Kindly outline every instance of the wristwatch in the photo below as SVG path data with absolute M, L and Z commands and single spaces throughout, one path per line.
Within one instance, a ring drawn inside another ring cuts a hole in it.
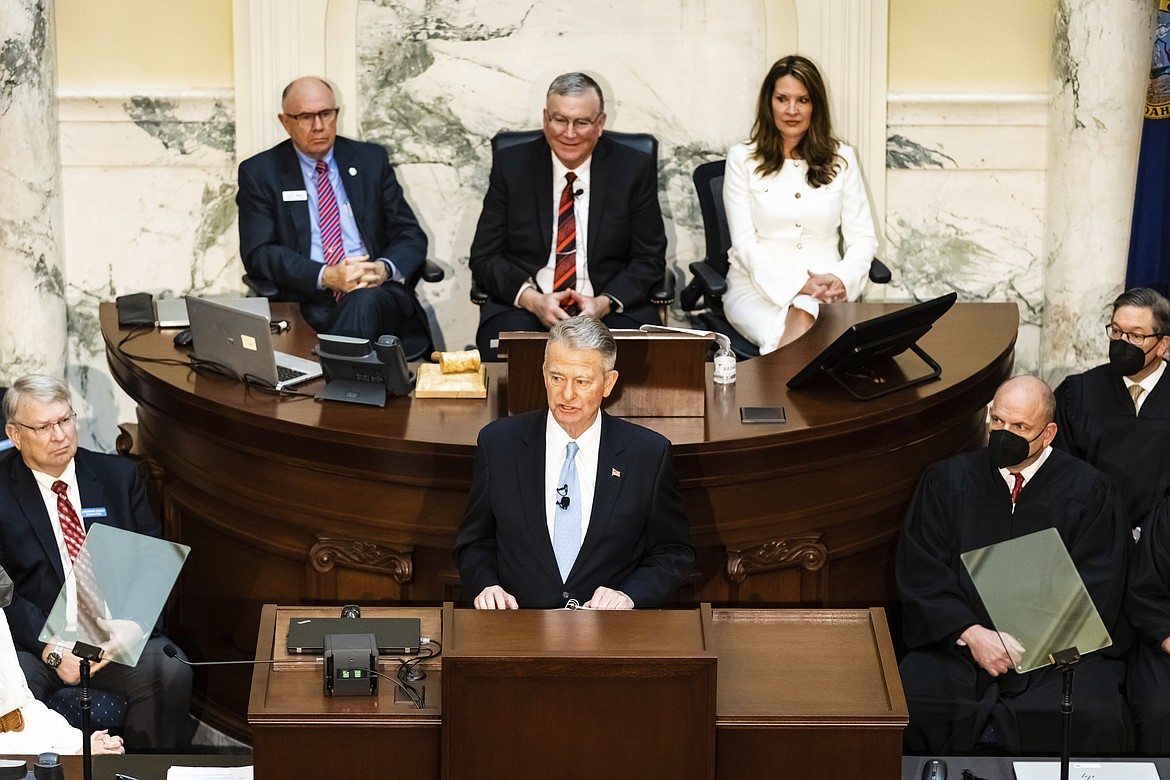
M 60 665 L 62 661 L 65 648 L 58 644 L 48 655 L 45 662 L 51 669 L 57 669 Z

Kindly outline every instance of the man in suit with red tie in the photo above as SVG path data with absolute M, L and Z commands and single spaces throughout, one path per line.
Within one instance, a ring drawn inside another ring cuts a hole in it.
M 477 342 L 481 354 L 490 359 L 498 353 L 490 344 L 503 331 L 544 330 L 576 313 L 600 317 L 610 327 L 629 328 L 658 321 L 649 297 L 652 287 L 663 281 L 666 241 L 657 192 L 656 159 L 605 137 L 604 94 L 595 80 L 582 73 L 568 73 L 556 78 L 549 87 L 543 117 L 543 137 L 497 151 L 468 262 L 475 280 L 490 297 L 481 308 Z
M 0 456 L 0 565 L 14 582 L 14 597 L 6 612 L 21 666 L 33 694 L 42 701 L 62 686 L 76 684 L 80 678 L 79 659 L 65 646 L 41 641 L 39 636 L 62 587 L 69 580 L 79 628 L 85 616 L 77 577 L 68 577 L 78 559 L 78 551 L 90 527 L 97 522 L 151 536 L 161 537 L 161 528 L 147 504 L 144 487 L 133 462 L 117 456 L 95 453 L 77 447 L 77 423 L 69 389 L 60 381 L 48 376 L 30 375 L 17 379 L 4 397 L 5 429 L 16 449 Z M 192 679 L 190 668 L 165 656 L 161 649 L 170 641 L 158 632 L 148 640 L 137 665 L 132 667 L 103 660 L 92 665 L 92 687 L 123 695 L 128 703 L 122 734 L 130 751 L 150 750 L 175 751 L 185 748 L 190 737 L 189 709 Z
M 290 138 L 240 164 L 238 193 L 240 250 L 247 271 L 303 298 L 301 309 L 306 321 L 318 332 L 374 339 L 386 333 L 400 337 L 408 354 L 418 352 L 418 338 L 430 343 L 426 318 L 411 288 L 425 264 L 427 240 L 403 194 L 384 147 L 336 136 L 339 109 L 331 86 L 317 77 L 304 77 L 291 82 L 282 94 L 282 112 L 277 116 Z
M 616 382 L 616 344 L 607 327 L 595 317 L 580 316 L 560 321 L 550 331 L 543 370 L 549 408 L 498 419 L 480 432 L 473 470 L 473 485 L 453 550 L 465 593 L 480 609 L 560 608 L 572 601 L 597 610 L 657 607 L 670 597 L 692 568 L 694 557 L 674 473 L 669 442 L 657 433 L 599 411 Z

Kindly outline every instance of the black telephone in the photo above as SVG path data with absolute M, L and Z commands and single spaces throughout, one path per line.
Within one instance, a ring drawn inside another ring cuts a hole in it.
M 319 333 L 316 353 L 327 382 L 325 388 L 316 396 L 318 400 L 331 400 L 379 406 L 384 406 L 387 395 L 402 396 L 411 393 L 413 378 L 406 363 L 400 340 L 394 335 L 383 335 L 373 344 L 367 339 Z

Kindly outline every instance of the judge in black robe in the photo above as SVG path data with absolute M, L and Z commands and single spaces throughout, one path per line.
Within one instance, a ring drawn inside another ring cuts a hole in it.
M 1170 756 L 1170 500 L 1163 500 L 1156 505 L 1144 524 L 1142 534 L 1131 556 L 1129 589 L 1125 608 L 1138 638 L 1130 662 L 1129 695 L 1135 726 L 1138 751 L 1147 755 Z
M 1121 494 L 1124 509 L 1131 525 L 1140 526 L 1155 503 L 1170 495 L 1170 383 L 1164 379 L 1166 355 L 1170 352 L 1170 303 L 1160 294 L 1148 288 L 1134 288 L 1123 293 L 1114 301 L 1110 322 L 1107 328 L 1110 362 L 1081 374 L 1068 376 L 1056 391 L 1058 431 L 1053 446 L 1065 450 L 1099 468 L 1115 482 Z M 1142 385 L 1141 401 L 1137 408 L 1128 388 L 1134 384 Z
M 1170 495 L 1170 380 L 1158 381 L 1137 412 L 1122 377 L 1105 364 L 1082 374 L 1067 377 L 1056 391 L 1058 433 L 1053 445 L 1093 464 L 1108 475 L 1118 486 L 1126 515 L 1132 525 L 1141 525 L 1154 504 Z
M 960 637 L 994 627 L 959 557 L 962 553 L 1053 527 L 1058 531 L 1115 643 L 1104 651 L 1085 655 L 1077 667 L 1073 742 L 1078 754 L 1117 754 L 1129 747 L 1129 719 L 1123 695 L 1124 665 L 1120 658 L 1131 635 L 1122 614 L 1126 563 L 1130 537 L 1115 486 L 1099 470 L 1051 446 L 1052 422 L 1018 432 L 1028 440 L 1028 459 L 1019 465 L 1026 479 L 1014 505 L 1004 473 L 994 465 L 989 448 L 962 454 L 931 466 L 921 479 L 909 509 L 898 552 L 896 573 L 904 611 L 904 637 L 910 650 L 899 666 L 910 712 L 906 743 L 908 753 L 934 755 L 1000 750 L 1013 754 L 1056 754 L 1061 748 L 1061 673 L 1049 667 L 1020 675 L 1005 664 L 992 674 L 975 660 L 975 647 L 958 644 Z M 1006 426 L 996 415 L 1002 387 L 992 405 L 992 428 Z M 1008 381 L 1043 384 L 1029 376 Z

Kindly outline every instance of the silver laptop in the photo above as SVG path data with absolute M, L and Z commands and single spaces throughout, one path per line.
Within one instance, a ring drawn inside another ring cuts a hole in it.
M 186 328 L 190 325 L 185 298 L 176 298 L 172 299 L 160 299 L 155 301 L 156 324 L 161 328 Z M 268 299 L 263 297 L 214 297 L 213 300 L 238 309 L 270 317 L 270 308 Z
M 269 318 L 263 315 L 246 312 L 218 302 L 189 296 L 186 300 L 193 341 L 194 356 L 199 360 L 218 364 L 245 378 L 256 379 L 280 390 L 321 376 L 322 371 L 319 363 L 273 350 Z
M 1159 775 L 1154 764 L 1149 762 L 1102 761 L 1097 762 L 1072 761 L 1070 765 L 1069 780 L 1159 780 Z M 1060 780 L 1060 764 L 1056 762 L 1036 762 L 1014 761 L 1013 766 L 1017 780 Z

